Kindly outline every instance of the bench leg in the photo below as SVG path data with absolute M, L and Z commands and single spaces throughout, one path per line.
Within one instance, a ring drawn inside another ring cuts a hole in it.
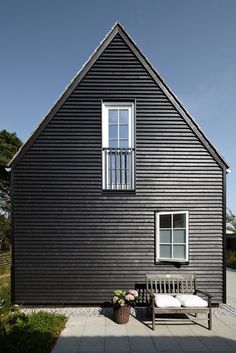
M 212 308 L 209 309 L 208 318 L 208 329 L 211 330 L 212 330 Z
M 147 318 L 150 318 L 151 316 L 151 310 L 150 305 L 147 304 L 146 311 Z
M 154 332 L 155 330 L 155 310 L 152 310 L 152 328 Z

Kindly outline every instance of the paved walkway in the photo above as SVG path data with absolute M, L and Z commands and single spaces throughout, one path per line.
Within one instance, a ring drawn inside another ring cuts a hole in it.
M 227 269 L 227 302 L 228 304 L 236 307 L 236 270 L 234 269 Z
M 66 327 L 57 341 L 52 353 L 140 353 L 184 353 L 189 352 L 193 353 L 208 352 L 217 353 L 236 352 L 236 271 L 227 271 L 228 283 L 228 305 L 221 309 L 214 309 L 213 328 L 212 332 L 205 328 L 206 320 L 202 321 L 195 319 L 195 323 L 189 324 L 167 324 L 157 325 L 155 333 L 149 328 L 148 323 L 131 316 L 129 323 L 125 325 L 117 325 L 112 319 L 111 311 L 108 309 L 100 313 L 97 308 L 80 308 L 80 313 L 71 308 L 74 315 L 70 315 Z
M 125 353 L 137 352 L 142 353 L 151 353 L 164 352 L 180 353 L 189 352 L 193 353 L 202 352 L 215 352 L 219 353 L 232 352 L 236 353 L 236 317 L 225 317 L 221 319 L 215 317 L 213 321 L 213 332 L 197 324 L 165 325 L 160 325 L 156 327 L 156 331 L 154 332 L 144 324 L 131 316 L 129 323 L 125 325 L 119 325 L 109 318 L 102 316 L 100 317 L 86 318 L 70 317 L 66 328 L 62 333 L 57 342 L 52 352 L 53 353 Z

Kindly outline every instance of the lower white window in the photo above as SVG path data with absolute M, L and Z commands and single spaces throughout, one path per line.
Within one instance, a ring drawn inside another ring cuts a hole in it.
M 188 261 L 188 211 L 179 211 L 177 212 L 162 212 L 156 213 L 156 261 L 167 261 L 184 262 Z

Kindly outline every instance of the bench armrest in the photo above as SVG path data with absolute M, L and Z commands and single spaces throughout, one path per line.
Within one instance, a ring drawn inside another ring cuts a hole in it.
M 196 294 L 198 292 L 205 295 L 209 298 L 212 298 L 213 296 L 207 292 L 199 289 L 196 289 Z
M 154 299 L 155 297 L 155 296 L 151 290 L 146 289 L 146 291 L 149 295 L 150 297 Z

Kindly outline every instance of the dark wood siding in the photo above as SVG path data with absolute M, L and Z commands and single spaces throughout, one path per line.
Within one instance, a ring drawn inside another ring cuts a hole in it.
M 131 51 L 120 36 L 116 36 L 23 157 L 14 169 L 14 204 L 15 302 L 29 304 L 75 303 L 79 304 L 100 303 L 109 301 L 114 288 L 133 288 L 135 284 L 144 282 L 146 272 L 155 271 L 192 271 L 198 274 L 200 288 L 209 290 L 214 296 L 214 302 L 221 302 L 223 293 L 222 211 L 223 199 L 222 170 Z M 102 192 L 101 131 L 101 100 L 134 101 L 136 106 L 136 192 Z M 155 211 L 189 210 L 189 263 L 178 268 L 173 264 L 155 264 Z

